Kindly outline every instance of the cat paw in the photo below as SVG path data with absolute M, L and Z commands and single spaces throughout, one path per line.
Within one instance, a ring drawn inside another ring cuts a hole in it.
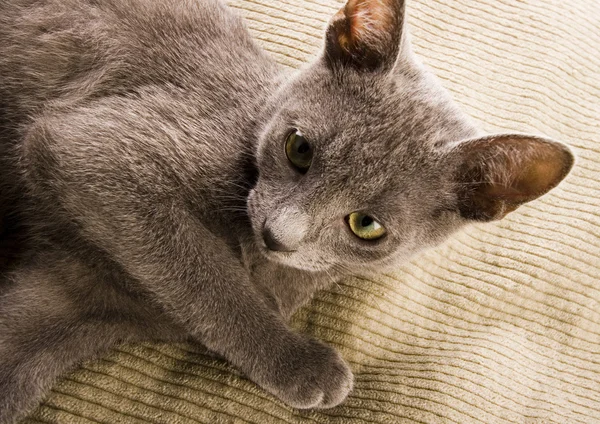
M 345 400 L 353 387 L 353 375 L 349 367 L 336 350 L 314 339 L 306 338 L 297 345 L 287 347 L 286 353 L 277 358 L 276 364 L 272 364 L 269 381 L 264 387 L 288 405 L 299 409 L 330 408 L 338 405 Z

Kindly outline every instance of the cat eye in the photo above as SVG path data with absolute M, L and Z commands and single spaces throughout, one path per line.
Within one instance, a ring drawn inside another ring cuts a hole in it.
M 291 164 L 302 174 L 306 173 L 310 167 L 313 155 L 313 150 L 309 142 L 305 138 L 300 131 L 295 129 L 287 137 L 285 147 L 287 157 Z
M 351 231 L 359 238 L 365 240 L 375 240 L 381 238 L 386 232 L 385 228 L 371 216 L 357 212 L 353 212 L 347 216 L 346 220 Z

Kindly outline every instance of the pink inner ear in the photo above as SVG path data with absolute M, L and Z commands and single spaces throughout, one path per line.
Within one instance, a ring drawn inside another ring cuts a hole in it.
M 466 154 L 467 166 L 467 179 L 476 176 L 477 181 L 464 181 L 468 184 L 472 184 L 473 190 L 466 194 L 466 203 L 471 211 L 468 215 L 493 219 L 499 219 L 522 204 L 535 199 L 551 190 L 567 175 L 573 164 L 574 157 L 565 146 L 559 143 L 535 137 L 518 135 L 489 137 L 465 142 L 460 148 Z
M 394 31 L 394 27 L 398 24 L 395 20 L 395 12 L 391 3 L 398 0 L 349 0 L 342 12 L 349 21 L 349 33 L 340 33 L 339 38 L 340 45 L 345 49 L 349 51 L 349 46 L 356 43 L 373 44 L 376 40 L 387 37 Z
M 572 163 L 572 157 L 568 151 L 557 144 L 534 139 L 526 140 L 511 140 L 505 140 L 506 148 L 499 147 L 500 151 L 491 162 L 500 162 L 493 165 L 489 170 L 492 174 L 488 176 L 490 183 L 487 189 L 490 195 L 504 198 L 508 201 L 519 203 L 525 202 L 538 197 L 557 185 L 565 176 Z
M 334 16 L 327 31 L 326 58 L 330 64 L 337 66 L 348 66 L 358 69 L 368 71 L 380 70 L 387 71 L 392 70 L 399 55 L 402 37 L 404 10 L 404 0 L 348 0 L 347 4 Z
M 544 193 L 548 190 L 548 186 L 555 186 L 553 182 L 562 180 L 561 175 L 564 169 L 564 164 L 560 163 L 556 163 L 556 160 L 552 161 L 547 161 L 543 158 L 535 162 L 522 174 L 520 180 L 515 183 L 517 190 L 535 195 Z

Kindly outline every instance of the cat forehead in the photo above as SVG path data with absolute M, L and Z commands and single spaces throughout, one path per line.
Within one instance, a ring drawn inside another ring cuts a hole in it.
M 289 120 L 298 126 L 314 144 L 318 162 L 329 187 L 344 193 L 344 187 L 349 188 L 353 197 L 364 199 L 371 195 L 388 192 L 405 193 L 412 192 L 423 193 L 445 178 L 439 170 L 445 144 L 468 138 L 474 135 L 475 129 L 436 81 L 418 70 L 385 75 L 349 72 L 336 73 L 319 67 L 312 70 L 305 71 L 287 93 Z
M 315 126 L 323 132 L 325 137 L 339 133 L 338 139 L 345 140 L 348 144 L 359 143 L 358 149 L 368 145 L 364 150 L 376 155 L 381 147 L 387 151 L 394 149 L 407 149 L 412 151 L 426 149 L 431 145 L 439 145 L 445 142 L 457 141 L 473 135 L 473 126 L 438 83 L 426 73 L 413 72 L 388 75 L 350 73 L 337 74 L 319 69 L 315 72 L 308 72 L 292 95 L 296 94 L 299 98 L 294 106 L 308 126 Z

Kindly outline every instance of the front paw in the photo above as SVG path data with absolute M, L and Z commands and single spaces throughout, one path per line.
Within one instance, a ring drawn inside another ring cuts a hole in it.
M 290 406 L 301 409 L 322 408 L 330 408 L 336 406 L 346 399 L 353 386 L 353 375 L 349 367 L 336 350 L 316 340 L 309 338 L 302 338 L 299 342 L 283 347 L 283 353 L 274 357 L 269 362 L 269 369 L 266 373 L 267 379 L 261 385 Z

